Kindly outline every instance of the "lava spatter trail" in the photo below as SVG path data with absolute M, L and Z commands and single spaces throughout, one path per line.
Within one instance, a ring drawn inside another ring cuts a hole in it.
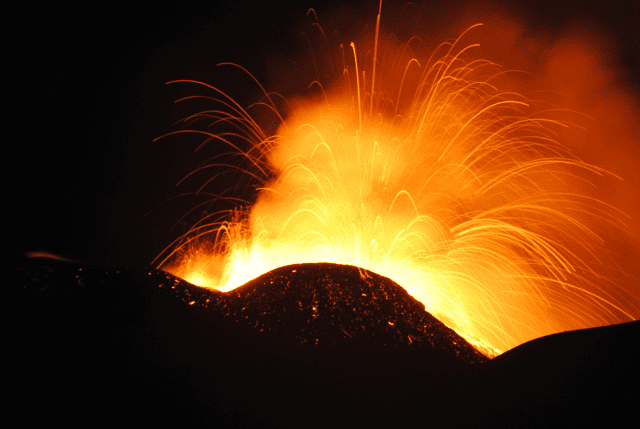
M 484 24 L 477 22 L 435 47 L 419 42 L 419 35 L 403 40 L 384 28 L 380 3 L 376 23 L 349 41 L 331 38 L 313 9 L 308 14 L 315 35 L 305 34 L 314 73 L 297 76 L 306 86 L 290 98 L 262 84 L 243 64 L 219 63 L 221 73 L 236 73 L 258 92 L 250 101 L 234 100 L 233 89 L 187 78 L 167 82 L 188 92 L 176 101 L 186 110 L 179 127 L 154 140 L 196 136 L 197 150 L 213 149 L 213 155 L 179 182 L 199 181 L 195 197 L 201 201 L 180 219 L 186 229 L 151 264 L 199 286 L 227 292 L 279 267 L 309 263 L 331 263 L 359 267 L 393 280 L 424 306 L 426 310 L 476 347 L 500 353 L 532 339 L 556 332 L 636 320 L 640 310 L 637 290 L 626 286 L 635 280 L 618 242 L 635 243 L 628 215 L 617 208 L 618 202 L 606 198 L 608 183 L 620 179 L 625 172 L 582 157 L 595 147 L 604 147 L 614 136 L 574 144 L 574 134 L 589 138 L 589 119 L 544 85 L 539 87 L 521 73 L 484 58 L 474 38 L 483 37 Z M 500 25 L 488 23 L 486 32 L 500 31 Z M 347 329 L 335 332 L 340 336 L 353 334 Z M 241 310 L 234 310 L 239 319 L 246 317 Z M 276 329 L 276 322 L 262 329 Z

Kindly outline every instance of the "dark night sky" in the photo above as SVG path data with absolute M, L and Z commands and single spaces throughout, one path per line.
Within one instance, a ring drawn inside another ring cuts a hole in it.
M 154 143 L 153 139 L 171 130 L 171 122 L 181 118 L 172 101 L 188 93 L 177 92 L 164 84 L 173 79 L 197 79 L 213 84 L 229 80 L 214 67 L 218 62 L 235 62 L 252 71 L 266 86 L 274 79 L 264 73 L 270 55 L 282 59 L 295 53 L 295 37 L 303 27 L 306 9 L 315 7 L 322 22 L 328 22 L 335 7 L 327 2 L 302 1 L 294 8 L 244 0 L 220 5 L 204 4 L 106 10 L 82 10 L 52 6 L 28 11 L 21 34 L 13 35 L 14 60 L 4 68 L 18 75 L 16 80 L 5 80 L 5 86 L 19 95 L 9 108 L 13 111 L 4 137 L 6 160 L 18 160 L 19 170 L 8 164 L 10 192 L 10 218 L 17 222 L 16 254 L 43 249 L 81 261 L 107 265 L 145 266 L 175 237 L 167 231 L 189 207 L 189 200 L 168 203 L 143 219 L 143 215 L 167 198 L 194 188 L 175 188 L 175 184 L 203 160 L 193 153 L 195 146 L 173 138 Z M 610 32 L 620 49 L 618 53 L 628 70 L 635 70 L 634 81 L 640 83 L 638 13 L 624 8 L 625 2 L 593 2 L 595 6 L 585 6 L 588 2 L 531 2 L 523 13 L 523 3 L 506 7 L 534 27 L 553 29 L 579 14 L 595 21 L 601 29 Z M 359 10 L 375 25 L 376 1 L 362 3 Z M 426 3 L 435 15 L 446 16 L 450 6 Z M 9 233 L 15 224 L 7 222 Z M 12 154 L 17 146 L 17 157 Z

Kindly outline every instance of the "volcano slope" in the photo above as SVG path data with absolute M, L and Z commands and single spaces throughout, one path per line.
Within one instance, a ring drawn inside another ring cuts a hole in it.
M 552 335 L 527 343 L 490 360 L 435 318 L 393 281 L 357 267 L 329 264 L 303 264 L 278 268 L 228 293 L 199 288 L 162 271 L 95 267 L 48 259 L 27 259 L 18 268 L 17 309 L 10 365 L 22 375 L 9 386 L 16 400 L 11 408 L 33 423 L 58 420 L 77 425 L 92 421 L 149 423 L 215 424 L 227 427 L 308 427 L 355 424 L 433 424 L 451 427 L 536 426 L 584 422 L 605 415 L 608 420 L 632 418 L 630 408 L 623 408 L 630 374 L 635 376 L 640 322 Z

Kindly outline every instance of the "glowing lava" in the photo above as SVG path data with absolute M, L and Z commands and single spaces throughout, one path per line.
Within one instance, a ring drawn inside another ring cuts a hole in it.
M 473 58 L 476 45 L 464 45 L 463 39 L 480 30 L 479 25 L 471 27 L 455 41 L 441 44 L 430 57 L 415 57 L 410 42 L 396 46 L 392 39 L 379 36 L 380 14 L 370 46 L 366 42 L 340 46 L 340 64 L 329 86 L 315 80 L 311 85 L 320 95 L 284 103 L 281 98 L 263 90 L 263 99 L 246 109 L 217 88 L 199 82 L 179 81 L 199 86 L 213 107 L 185 118 L 185 122 L 204 124 L 201 128 L 177 131 L 200 133 L 209 141 L 222 142 L 241 155 L 247 166 L 240 167 L 258 191 L 257 199 L 230 212 L 206 215 L 158 259 L 165 269 L 197 285 L 228 291 L 277 267 L 296 263 L 327 262 L 359 266 L 392 279 L 425 305 L 426 309 L 472 343 L 490 344 L 498 353 L 528 340 L 554 332 L 632 320 L 639 314 L 637 301 L 623 302 L 613 286 L 596 268 L 611 263 L 601 229 L 624 231 L 624 215 L 579 189 L 611 173 L 580 160 L 557 140 L 569 123 L 554 106 L 499 88 L 507 74 L 493 62 Z M 276 134 L 268 135 L 250 112 L 256 108 L 265 110 L 280 123 Z M 214 177 L 199 190 L 215 185 Z M 197 171 L 219 165 L 213 161 Z

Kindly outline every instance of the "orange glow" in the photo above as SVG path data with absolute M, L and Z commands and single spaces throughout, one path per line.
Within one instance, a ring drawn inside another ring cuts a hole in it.
M 39 251 L 35 251 L 27 252 L 24 256 L 27 258 L 44 258 L 67 262 L 73 262 L 73 261 L 64 257 L 45 250 L 41 250 Z
M 638 230 L 607 196 L 629 194 L 617 171 L 618 162 L 634 164 L 635 154 L 625 155 L 625 141 L 616 140 L 614 159 L 595 156 L 605 145 L 601 131 L 591 131 L 594 121 L 580 110 L 579 86 L 593 84 L 584 76 L 555 88 L 570 99 L 559 107 L 552 91 L 526 96 L 513 89 L 538 84 L 542 90 L 573 61 L 595 73 L 602 73 L 584 46 L 572 47 L 573 57 L 561 54 L 564 44 L 556 45 L 541 79 L 519 83 L 516 76 L 491 61 L 479 59 L 480 47 L 468 43 L 484 31 L 481 24 L 469 26 L 458 38 L 439 45 L 430 55 L 419 55 L 422 46 L 415 39 L 399 45 L 380 30 L 380 14 L 375 29 L 366 40 L 338 46 L 339 66 L 329 82 L 312 81 L 308 88 L 318 95 L 288 100 L 286 107 L 281 98 L 264 90 L 264 97 L 252 107 L 242 107 L 218 88 L 199 82 L 183 81 L 210 97 L 211 109 L 190 115 L 184 122 L 203 124 L 200 128 L 177 131 L 203 134 L 205 142 L 223 142 L 249 162 L 242 168 L 249 179 L 257 181 L 258 195 L 253 205 L 243 204 L 231 213 L 206 215 L 156 260 L 162 268 L 198 285 L 227 291 L 277 267 L 296 263 L 329 262 L 359 266 L 393 279 L 424 305 L 427 310 L 473 344 L 483 344 L 499 353 L 534 338 L 556 332 L 638 319 L 638 291 L 627 291 L 617 282 L 626 277 L 617 270 L 614 242 L 630 241 Z M 269 136 L 251 112 L 258 107 L 269 112 L 280 124 L 276 133 Z M 635 122 L 634 100 L 627 100 L 624 125 Z M 505 31 L 506 39 L 515 44 L 519 34 L 512 28 Z M 637 210 L 628 199 L 622 202 L 626 212 Z M 241 73 L 250 73 L 238 65 L 222 64 Z M 637 130 L 626 138 L 637 142 Z M 200 188 L 215 186 L 210 180 Z

